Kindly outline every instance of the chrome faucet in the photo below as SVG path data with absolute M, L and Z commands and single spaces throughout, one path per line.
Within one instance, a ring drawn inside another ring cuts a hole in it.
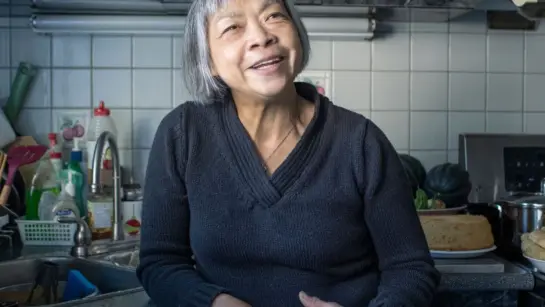
M 122 221 L 121 190 L 121 170 L 118 147 L 114 136 L 112 133 L 105 131 L 98 138 L 94 151 L 92 162 L 92 172 L 91 193 L 98 193 L 101 187 L 100 178 L 100 173 L 105 144 L 108 143 L 112 158 L 113 168 L 113 182 L 114 186 L 113 213 L 114 217 L 113 226 L 113 233 L 112 240 L 117 241 L 124 240 L 124 235 Z
M 84 220 L 80 218 L 66 217 L 59 217 L 57 222 L 64 223 L 72 223 L 77 225 L 77 229 L 74 235 L 74 245 L 71 250 L 71 254 L 73 257 L 84 258 L 88 256 L 89 252 L 88 250 L 91 245 L 92 239 L 92 234 L 90 229 L 87 224 Z

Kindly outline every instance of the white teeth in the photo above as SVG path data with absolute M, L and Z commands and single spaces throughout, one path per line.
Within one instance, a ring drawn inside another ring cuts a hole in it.
M 263 62 L 260 63 L 256 65 L 254 65 L 254 68 L 258 68 L 269 65 L 274 64 L 280 61 L 282 59 L 280 58 L 277 58 Z

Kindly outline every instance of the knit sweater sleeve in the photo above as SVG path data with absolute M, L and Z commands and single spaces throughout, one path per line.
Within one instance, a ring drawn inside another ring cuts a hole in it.
M 431 305 L 435 292 L 440 280 L 440 275 L 434 266 L 425 237 L 414 206 L 410 186 L 397 153 L 382 131 L 373 123 L 369 120 L 364 137 L 363 154 L 364 158 L 363 167 L 362 194 L 364 198 L 364 216 L 376 251 L 380 273 L 380 282 L 377 296 L 373 300 L 368 307 L 423 307 Z
M 146 174 L 142 213 L 140 263 L 137 269 L 137 275 L 148 295 L 157 306 L 168 306 L 199 307 L 210 306 L 215 297 L 226 290 L 218 286 L 205 281 L 193 267 L 192 253 L 189 242 L 189 211 L 185 186 L 183 180 L 183 168 L 184 147 L 179 117 L 170 112 L 160 124 L 155 136 L 150 153 Z

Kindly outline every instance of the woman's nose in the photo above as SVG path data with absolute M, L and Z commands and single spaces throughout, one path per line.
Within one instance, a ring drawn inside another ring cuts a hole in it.
M 261 47 L 265 47 L 272 44 L 276 41 L 276 37 L 267 29 L 259 23 L 255 23 L 255 24 L 247 27 L 247 39 L 249 43 L 250 48 Z

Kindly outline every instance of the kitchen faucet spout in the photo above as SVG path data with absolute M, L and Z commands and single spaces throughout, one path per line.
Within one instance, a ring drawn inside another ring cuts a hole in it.
M 113 183 L 114 187 L 113 190 L 114 194 L 113 201 L 113 233 L 112 240 L 117 241 L 124 240 L 124 235 L 122 221 L 121 190 L 121 170 L 118 146 L 115 137 L 112 133 L 106 131 L 101 133 L 97 140 L 94 151 L 92 162 L 92 172 L 91 193 L 99 193 L 101 186 L 100 177 L 101 165 L 103 158 L 104 149 L 107 143 L 109 145 L 109 149 L 112 157 L 113 171 Z

